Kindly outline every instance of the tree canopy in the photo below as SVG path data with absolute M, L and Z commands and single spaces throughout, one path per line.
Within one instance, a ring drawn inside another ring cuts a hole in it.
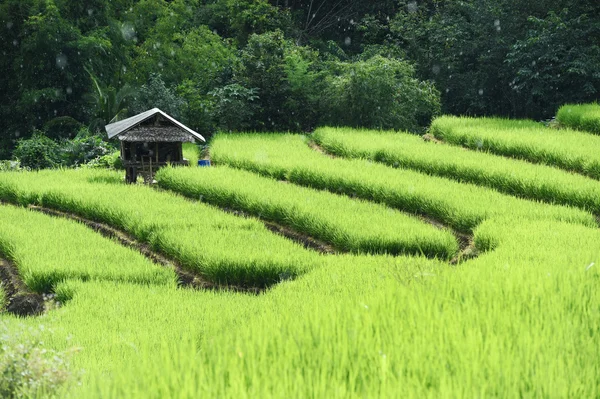
M 560 104 L 598 100 L 600 84 L 600 3 L 571 0 L 542 0 L 528 3 L 518 0 L 389 0 L 373 2 L 346 0 L 95 0 L 80 2 L 62 0 L 4 0 L 0 5 L 0 93 L 0 116 L 3 124 L 0 134 L 0 158 L 8 158 L 20 140 L 42 132 L 51 135 L 48 126 L 78 126 L 65 136 L 75 137 L 81 123 L 93 130 L 113 120 L 157 103 L 177 114 L 186 123 L 208 136 L 215 130 L 310 131 L 320 124 L 380 127 L 419 131 L 438 113 L 496 115 L 542 119 L 552 117 Z

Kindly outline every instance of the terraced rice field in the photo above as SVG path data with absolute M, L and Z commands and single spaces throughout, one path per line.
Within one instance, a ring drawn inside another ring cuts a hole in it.
M 125 186 L 118 172 L 84 170 L 0 173 L 0 258 L 3 262 L 3 296 L 7 311 L 0 316 L 4 341 L 40 340 L 49 351 L 69 352 L 69 378 L 52 393 L 49 387 L 38 387 L 32 395 L 80 398 L 311 397 L 600 397 L 600 293 L 600 230 L 598 224 L 597 183 L 586 170 L 544 165 L 534 155 L 516 160 L 489 153 L 524 146 L 530 154 L 546 153 L 556 132 L 528 122 L 442 118 L 435 122 L 433 130 L 442 143 L 425 142 L 419 137 L 400 133 L 322 129 L 310 137 L 299 135 L 219 135 L 211 141 L 210 154 L 215 167 L 162 169 L 157 176 L 158 187 Z M 561 143 L 584 141 L 591 155 L 596 135 L 562 130 Z M 487 152 L 467 144 L 488 134 Z M 562 153 L 577 158 L 576 144 L 568 144 Z M 15 312 L 33 310 L 28 317 L 15 316 Z
M 568 104 L 564 105 L 558 110 L 556 118 L 559 123 L 564 126 L 585 131 L 596 134 L 600 134 L 600 106 L 597 102 L 590 104 Z
M 558 130 L 545 128 L 541 123 L 529 121 L 517 121 L 494 118 L 476 118 L 447 116 L 436 119 L 432 124 L 431 129 L 432 134 L 437 138 L 448 143 L 463 146 L 467 148 L 552 166 L 585 175 L 600 181 L 600 155 L 597 150 L 600 145 L 600 136 L 589 134 L 585 132 L 566 128 Z

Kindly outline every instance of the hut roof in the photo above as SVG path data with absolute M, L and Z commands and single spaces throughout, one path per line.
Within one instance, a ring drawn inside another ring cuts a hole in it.
M 205 142 L 204 137 L 181 123 L 157 108 L 153 109 L 123 120 L 105 126 L 109 139 L 118 136 L 119 139 L 126 141 L 193 141 L 194 139 Z M 172 124 L 172 126 L 140 126 L 144 121 L 159 115 Z M 174 134 L 176 129 L 178 135 Z M 176 140 L 176 137 L 181 138 Z
M 145 142 L 143 141 L 152 142 L 194 142 L 195 137 L 185 131 L 173 126 L 137 126 L 117 136 L 119 140 L 127 142 Z

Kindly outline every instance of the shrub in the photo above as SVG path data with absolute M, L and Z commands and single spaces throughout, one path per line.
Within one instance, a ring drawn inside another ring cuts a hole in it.
M 90 161 L 83 166 L 88 168 L 95 169 L 111 169 L 120 170 L 124 168 L 120 155 L 119 150 L 114 152 L 98 157 Z
M 0 160 L 0 172 L 5 171 L 19 171 L 23 170 L 21 167 L 21 163 L 17 160 L 18 161 L 4 160 Z
M 30 139 L 24 139 L 19 141 L 13 155 L 13 157 L 21 163 L 22 167 L 36 170 L 40 169 L 57 167 L 60 163 L 59 150 L 57 143 L 47 137 L 40 131 L 36 131 Z
M 44 126 L 44 131 L 46 136 L 54 140 L 63 139 L 71 139 L 75 137 L 83 125 L 72 117 L 64 116 L 55 118 L 47 122 Z
M 307 130 L 314 126 L 316 119 L 314 115 L 318 109 L 316 100 L 319 94 L 318 75 L 315 71 L 315 66 L 317 59 L 317 53 L 306 47 L 298 46 L 285 39 L 283 32 L 279 31 L 274 31 L 259 35 L 255 34 L 251 35 L 246 46 L 241 52 L 241 63 L 238 67 L 235 74 L 235 80 L 245 87 L 257 89 L 256 112 L 251 129 L 263 131 L 300 131 Z
M 328 79 L 328 83 L 322 106 L 325 111 L 324 122 L 331 125 L 415 131 L 422 130 L 440 110 L 440 94 L 431 83 L 420 81 L 414 77 L 415 73 L 414 68 L 405 62 L 376 55 L 368 60 L 351 63 L 337 62 L 331 64 L 332 75 Z
M 35 337 L 26 339 L 24 332 L 12 333 L 4 325 L 0 333 L 0 376 L 0 398 L 24 398 L 42 396 L 51 396 L 57 393 L 60 389 L 71 377 L 68 367 L 70 352 L 58 352 L 50 350 L 44 348 L 42 341 Z
M 85 128 L 80 130 L 76 137 L 72 140 L 63 141 L 60 146 L 60 158 L 62 166 L 78 166 L 89 162 L 95 159 L 112 153 L 114 150 L 113 146 L 103 140 L 101 136 L 96 134 L 92 134 L 88 129 Z

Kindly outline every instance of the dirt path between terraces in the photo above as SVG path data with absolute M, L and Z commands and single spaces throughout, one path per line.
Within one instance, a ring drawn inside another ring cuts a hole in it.
M 7 304 L 6 311 L 17 316 L 35 316 L 43 313 L 45 308 L 43 295 L 31 291 L 23 281 L 15 264 L 7 259 L 0 258 L 0 280 L 2 284 L 2 289 L 5 294 Z

